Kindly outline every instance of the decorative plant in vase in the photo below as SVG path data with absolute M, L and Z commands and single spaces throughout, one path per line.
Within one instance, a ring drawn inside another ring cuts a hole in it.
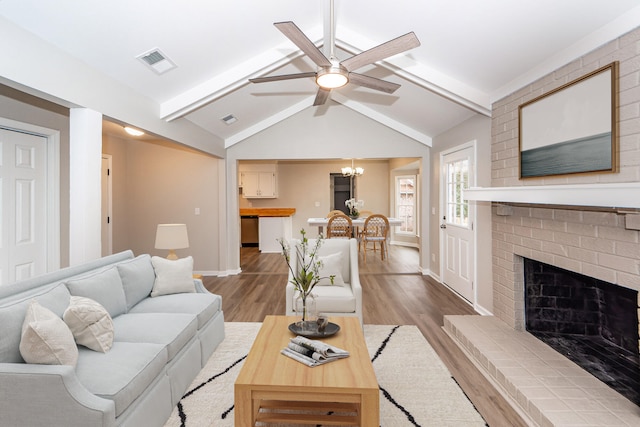
M 295 272 L 291 264 L 291 249 L 288 243 L 281 238 L 278 241 L 282 248 L 282 254 L 286 261 L 292 278 L 289 282 L 293 284 L 297 294 L 294 297 L 294 305 L 296 297 L 300 298 L 302 306 L 302 322 L 307 321 L 310 314 L 308 311 L 308 300 L 311 295 L 314 288 L 323 277 L 320 277 L 320 272 L 323 266 L 323 262 L 317 258 L 317 253 L 324 240 L 320 234 L 311 249 L 310 243 L 306 236 L 305 229 L 300 229 L 301 241 L 299 245 L 295 245 L 295 253 L 297 268 Z M 327 277 L 333 285 L 335 275 L 327 276 Z
M 357 200 L 354 198 L 352 198 L 345 201 L 345 205 L 346 205 L 349 211 L 348 215 L 353 218 L 357 218 L 359 215 L 359 209 L 361 209 L 364 205 L 364 201 L 362 200 Z

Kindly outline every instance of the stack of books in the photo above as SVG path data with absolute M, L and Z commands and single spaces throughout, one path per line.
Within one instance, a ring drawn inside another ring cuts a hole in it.
M 349 356 L 349 352 L 343 349 L 338 348 L 317 340 L 312 340 L 302 336 L 298 336 L 291 339 L 287 347 L 281 351 L 282 354 L 291 358 L 308 366 L 313 367 L 320 365 Z

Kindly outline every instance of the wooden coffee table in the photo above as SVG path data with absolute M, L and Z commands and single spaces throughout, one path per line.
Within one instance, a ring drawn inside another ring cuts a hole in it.
M 272 423 L 320 424 L 327 423 L 371 427 L 379 427 L 379 388 L 364 338 L 363 332 L 358 319 L 354 317 L 331 317 L 330 322 L 338 324 L 341 329 L 336 335 L 321 340 L 350 352 L 350 357 L 314 367 L 309 367 L 279 353 L 294 335 L 288 330 L 288 325 L 295 321 L 297 317 L 277 316 L 267 316 L 244 363 L 235 383 L 235 427 L 255 426 L 255 422 Z

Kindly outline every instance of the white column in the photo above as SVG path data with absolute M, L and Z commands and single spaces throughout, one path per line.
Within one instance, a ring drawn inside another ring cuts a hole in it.
M 70 113 L 70 190 L 69 261 L 70 265 L 75 265 L 101 257 L 101 163 L 102 141 L 102 114 L 86 108 L 71 108 Z

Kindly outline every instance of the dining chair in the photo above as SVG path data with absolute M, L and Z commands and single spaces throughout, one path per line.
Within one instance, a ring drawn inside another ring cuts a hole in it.
M 353 237 L 353 231 L 352 220 L 346 215 L 342 213 L 333 216 L 329 218 L 327 225 L 327 232 L 326 237 L 327 239 L 334 238 L 349 238 Z
M 362 245 L 364 252 L 364 260 L 366 265 L 367 259 L 367 251 L 370 243 L 372 246 L 372 250 L 376 252 L 376 244 L 380 244 L 381 260 L 385 260 L 387 256 L 387 238 L 389 230 L 389 222 L 387 216 L 380 214 L 373 214 L 365 219 L 364 226 L 359 236 L 359 246 Z
M 333 216 L 341 214 L 344 214 L 344 212 L 340 210 L 331 210 L 326 216 L 326 218 L 331 218 Z

